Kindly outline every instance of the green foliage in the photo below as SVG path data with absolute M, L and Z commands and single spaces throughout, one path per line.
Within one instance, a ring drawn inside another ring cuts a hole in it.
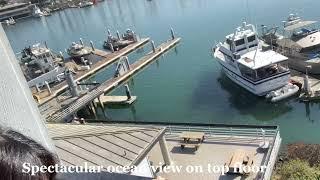
M 285 180 L 320 180 L 320 169 L 316 167 L 311 167 L 308 162 L 297 159 L 293 160 L 291 160 L 281 165 L 281 166 L 277 171 L 276 176 L 274 176 L 274 179 Z

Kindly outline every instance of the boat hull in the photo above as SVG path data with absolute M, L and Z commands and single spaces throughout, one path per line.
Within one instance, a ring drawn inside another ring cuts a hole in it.
M 289 67 L 293 69 L 301 72 L 306 73 L 306 66 L 311 66 L 310 70 L 309 68 L 308 70 L 308 74 L 320 75 L 320 63 L 308 62 L 305 60 L 293 58 L 289 58 Z
M 219 62 L 222 67 L 223 71 L 229 79 L 247 90 L 252 93 L 258 96 L 264 96 L 269 93 L 269 92 L 280 88 L 287 84 L 290 79 L 290 72 L 283 73 L 276 76 L 261 81 L 255 82 L 253 82 L 243 77 L 239 74 L 227 68 L 223 63 L 224 62 L 219 61 Z

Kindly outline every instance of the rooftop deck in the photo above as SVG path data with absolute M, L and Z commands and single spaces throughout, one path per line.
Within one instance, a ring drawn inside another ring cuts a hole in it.
M 277 137 L 277 129 L 270 129 L 268 130 L 264 128 L 266 131 L 265 139 L 273 145 L 266 151 L 259 150 L 259 145 L 263 140 L 261 133 L 261 129 L 258 127 L 205 127 L 188 127 L 168 126 L 166 136 L 167 143 L 170 154 L 175 166 L 181 166 L 182 169 L 181 173 L 159 173 L 159 175 L 168 179 L 182 179 L 186 180 L 201 179 L 260 179 L 267 179 L 268 174 L 260 173 L 251 173 L 247 176 L 243 176 L 230 174 L 223 175 L 222 171 L 213 172 L 213 167 L 221 167 L 228 163 L 233 153 L 237 150 L 242 150 L 249 153 L 254 153 L 253 162 L 253 166 L 262 166 L 272 164 L 271 153 L 277 152 L 278 145 L 281 141 L 281 137 Z M 183 131 L 201 132 L 205 132 L 205 141 L 202 143 L 197 151 L 193 148 L 186 148 L 182 150 L 180 146 L 181 140 L 179 136 Z M 149 159 L 156 165 L 163 162 L 159 147 L 157 144 L 152 150 L 149 155 Z M 194 167 L 199 166 L 203 169 L 198 171 L 198 173 L 188 173 L 186 169 L 189 165 Z M 209 167 L 210 163 L 211 170 Z
M 150 124 L 144 123 L 140 124 L 101 124 L 79 125 L 53 124 L 48 124 L 49 132 L 56 145 L 59 155 L 65 165 L 76 164 L 86 162 L 90 162 L 95 165 L 103 163 L 104 166 L 122 164 L 124 165 L 132 163 L 139 154 L 147 156 L 155 168 L 164 163 L 158 142 L 156 144 L 156 137 L 160 137 L 162 132 L 165 134 L 168 150 L 173 161 L 172 165 L 167 167 L 182 166 L 180 174 L 171 172 L 167 173 L 159 172 L 156 174 L 169 180 L 182 179 L 186 180 L 203 179 L 269 179 L 271 175 L 281 142 L 279 131 L 277 126 L 260 126 L 238 125 L 220 125 L 218 124 L 202 125 L 195 124 L 185 125 Z M 253 166 L 267 166 L 267 170 L 263 173 L 252 173 L 248 176 L 226 175 L 222 175 L 221 172 L 214 173 L 208 171 L 208 165 L 215 166 L 223 166 L 230 158 L 232 153 L 239 149 L 254 153 Z M 205 133 L 205 139 L 197 151 L 191 148 L 180 149 L 180 134 L 187 131 L 194 132 L 201 132 Z M 259 150 L 259 144 L 263 141 L 261 129 L 265 130 L 265 140 L 271 144 L 266 151 Z M 202 173 L 199 172 L 187 173 L 186 166 L 202 166 Z M 125 156 L 122 155 L 126 152 Z

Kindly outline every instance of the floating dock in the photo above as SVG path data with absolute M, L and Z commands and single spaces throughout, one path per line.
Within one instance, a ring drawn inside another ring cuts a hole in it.
M 59 107 L 59 102 L 57 102 L 57 106 L 53 107 L 49 107 L 41 112 L 48 122 L 59 122 L 64 120 L 68 118 L 77 112 L 77 111 L 93 102 L 97 98 L 103 94 L 111 92 L 114 89 L 130 79 L 130 77 L 136 74 L 153 61 L 158 57 L 163 54 L 170 49 L 180 42 L 181 38 L 173 38 L 167 41 L 159 46 L 149 53 L 137 61 L 130 65 L 129 71 L 126 72 L 118 77 L 112 78 L 102 83 L 92 90 L 67 105 L 65 103 L 64 107 Z M 56 111 L 57 107 L 60 110 Z
M 138 96 L 132 96 L 129 100 L 127 96 L 100 96 L 100 101 L 97 98 L 95 101 L 96 104 L 99 104 L 100 102 L 104 104 L 109 105 L 130 105 L 134 103 L 136 101 L 137 97 Z
M 320 100 L 320 79 L 315 76 L 310 76 L 309 74 L 308 79 L 309 84 L 310 88 L 310 92 L 311 91 L 309 95 L 302 91 L 301 95 L 300 93 L 300 98 L 303 100 Z M 304 88 L 304 82 L 305 74 L 294 70 L 291 70 L 291 80 L 300 83 Z
M 94 64 L 92 64 L 89 70 L 77 71 L 75 76 L 74 77 L 75 81 L 79 81 L 90 76 L 103 68 L 104 68 L 110 65 L 120 58 L 120 57 L 124 56 L 138 48 L 139 48 L 146 44 L 149 40 L 149 38 L 142 38 L 141 40 L 135 43 L 131 44 L 124 48 L 120 50 L 113 53 L 109 53 L 105 51 L 94 48 L 93 54 L 102 57 L 102 60 L 99 61 Z M 33 94 L 39 97 L 44 97 L 39 100 L 39 105 L 41 105 L 47 102 L 55 97 L 60 93 L 65 90 L 68 86 L 66 80 L 62 81 L 62 82 L 51 87 L 51 94 L 45 97 L 41 94 L 47 91 L 42 91 L 38 93 Z

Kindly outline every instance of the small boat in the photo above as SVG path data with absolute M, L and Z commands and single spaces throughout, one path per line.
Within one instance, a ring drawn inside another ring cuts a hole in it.
M 272 102 L 277 102 L 292 96 L 294 95 L 300 90 L 298 86 L 294 84 L 290 83 L 288 83 L 288 84 L 281 88 L 277 90 L 273 91 L 272 91 L 266 95 L 266 99 L 267 99 Z
M 16 24 L 16 21 L 12 18 L 14 17 L 10 17 L 9 19 L 4 21 L 5 24 L 8 25 L 12 25 Z
M 290 71 L 288 67 L 288 58 L 274 51 L 261 40 L 258 37 L 255 27 L 251 24 L 247 24 L 244 22 L 242 26 L 237 28 L 235 32 L 226 36 L 226 40 L 217 44 L 215 48 L 213 48 L 213 54 L 217 61 L 221 66 L 223 71 L 227 76 L 230 79 L 234 82 L 257 96 L 264 96 L 270 92 L 278 89 L 284 86 L 289 82 L 290 76 Z
M 82 8 L 94 5 L 94 3 L 90 1 L 86 1 L 84 2 L 80 2 L 79 4 L 79 8 Z
M 132 30 L 128 29 L 127 29 L 125 33 L 124 33 L 121 38 L 119 34 L 118 37 L 115 37 L 110 34 L 109 33 L 108 38 L 105 42 L 104 40 L 103 48 L 111 50 L 112 49 L 116 51 L 121 49 L 133 43 L 138 41 L 138 36 Z M 112 44 L 112 47 L 111 46 Z
M 92 50 L 85 48 L 84 45 L 75 43 L 74 41 L 68 50 L 67 48 L 67 52 L 71 57 L 75 58 L 79 58 L 85 56 L 86 56 L 92 53 Z
M 41 11 L 39 7 L 35 6 L 34 8 L 33 15 L 35 17 L 42 17 L 44 15 L 42 11 Z
M 31 47 L 27 47 L 23 49 L 21 53 L 20 66 L 28 82 L 42 75 L 46 76 L 48 75 L 43 75 L 54 70 L 62 64 L 63 59 L 60 57 L 52 53 L 52 51 L 48 48 L 47 47 L 40 44 L 36 44 Z M 48 81 L 50 84 L 51 82 Z

